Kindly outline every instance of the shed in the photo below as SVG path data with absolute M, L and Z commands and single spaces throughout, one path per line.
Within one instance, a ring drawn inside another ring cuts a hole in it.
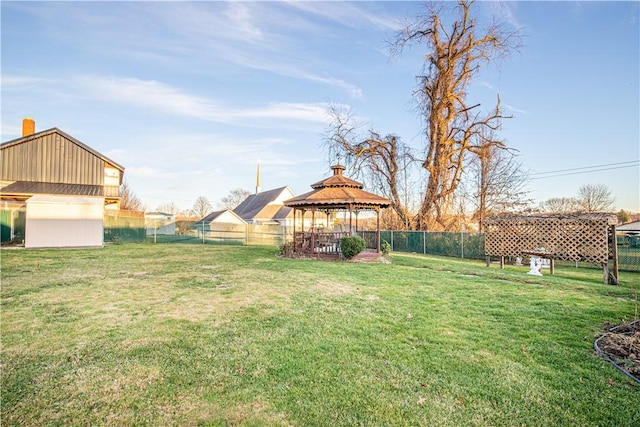
M 25 247 L 32 248 L 102 247 L 103 243 L 103 232 L 104 198 L 96 197 L 63 196 L 49 195 L 34 195 L 26 201 L 26 224 Z
M 3 243 L 7 241 L 21 242 L 29 234 L 29 247 L 81 246 L 83 241 L 89 246 L 97 246 L 93 238 L 58 241 L 61 236 L 73 233 L 69 227 L 77 226 L 79 230 L 86 226 L 79 221 L 78 212 L 87 212 L 86 223 L 91 224 L 95 221 L 93 206 L 96 200 L 102 200 L 101 219 L 106 210 L 118 211 L 120 202 L 119 191 L 125 168 L 56 127 L 36 133 L 33 119 L 28 118 L 23 121 L 23 137 L 0 144 L 0 216 L 2 228 L 1 238 Z M 49 218 L 46 229 L 42 227 L 44 218 Z M 51 241 L 43 242 L 45 236 L 53 237 Z M 44 209 L 60 210 L 45 214 Z M 51 227 L 61 227 L 60 231 L 50 230 Z M 29 219 L 29 213 L 40 216 Z M 35 231 L 42 234 L 41 238 L 35 236 Z M 66 218 L 59 215 L 71 215 Z M 27 227 L 34 227 L 30 232 Z

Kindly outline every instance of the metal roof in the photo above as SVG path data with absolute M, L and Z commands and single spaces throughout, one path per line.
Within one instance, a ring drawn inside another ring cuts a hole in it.
M 57 128 L 52 128 L 47 130 L 42 131 L 12 140 L 0 144 L 0 149 L 3 149 L 29 141 L 51 133 L 56 133 L 71 141 L 75 144 L 118 169 L 122 172 L 124 172 L 125 168 L 102 154 L 92 148 L 66 133 Z
M 104 187 L 100 185 L 66 184 L 62 183 L 35 182 L 25 181 L 16 181 L 0 189 L 0 193 L 4 196 L 30 196 L 36 194 L 72 195 L 104 197 Z

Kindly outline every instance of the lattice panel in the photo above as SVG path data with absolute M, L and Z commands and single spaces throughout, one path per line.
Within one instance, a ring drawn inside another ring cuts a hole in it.
M 485 223 L 485 254 L 491 256 L 522 256 L 522 251 L 534 251 L 542 249 L 555 259 L 560 260 L 583 261 L 598 263 L 606 263 L 609 256 L 609 249 L 608 232 L 610 225 L 615 224 L 615 215 L 607 214 L 576 214 L 570 215 L 505 216 L 489 218 Z

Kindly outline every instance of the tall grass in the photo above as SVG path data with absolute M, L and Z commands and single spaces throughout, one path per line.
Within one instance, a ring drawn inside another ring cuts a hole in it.
M 488 269 L 478 262 L 410 255 L 393 255 L 392 265 L 281 259 L 275 249 L 237 246 L 122 244 L 95 250 L 40 251 L 8 250 L 1 251 L 2 425 L 298 425 L 302 426 L 381 425 L 498 426 L 529 425 L 631 426 L 640 423 L 640 390 L 593 352 L 593 341 L 606 325 L 632 320 L 637 304 L 633 296 L 640 288 L 640 275 L 623 274 L 621 287 L 601 285 L 601 272 L 560 268 L 555 276 L 532 277 L 525 274 L 528 268 Z

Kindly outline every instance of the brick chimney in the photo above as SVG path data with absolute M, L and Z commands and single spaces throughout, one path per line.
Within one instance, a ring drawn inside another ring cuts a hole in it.
M 32 118 L 28 117 L 28 118 L 23 119 L 22 130 L 22 136 L 25 137 L 31 135 L 35 133 L 35 122 Z

